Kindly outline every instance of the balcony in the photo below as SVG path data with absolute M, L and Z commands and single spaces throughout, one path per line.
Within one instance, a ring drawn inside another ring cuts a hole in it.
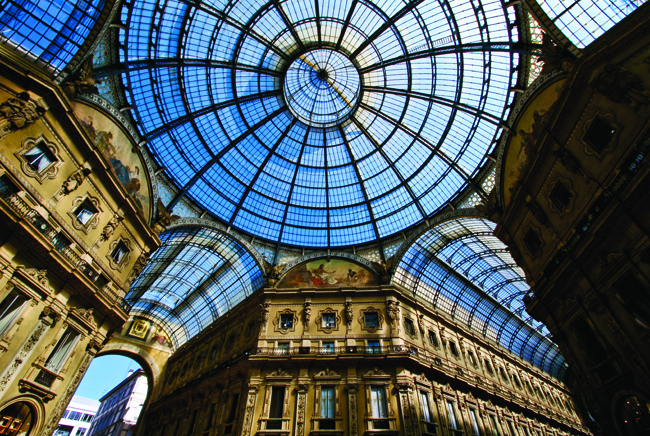
M 364 435 L 386 435 L 395 436 L 399 433 L 396 427 L 396 418 L 364 418 L 365 430 Z
M 256 435 L 288 435 L 290 432 L 290 418 L 259 418 L 257 424 L 257 428 Z
M 311 429 L 309 434 L 314 436 L 321 435 L 330 435 L 334 436 L 343 434 L 343 422 L 342 418 L 311 418 Z
M 427 421 L 423 419 L 421 421 L 421 426 L 422 434 L 427 435 L 438 435 L 438 423 L 434 422 Z
M 418 350 L 414 347 L 403 345 L 390 345 L 386 346 L 352 346 L 330 347 L 297 347 L 291 348 L 269 347 L 258 347 L 253 355 L 264 356 L 279 356 L 302 355 L 371 355 L 397 354 L 418 355 Z

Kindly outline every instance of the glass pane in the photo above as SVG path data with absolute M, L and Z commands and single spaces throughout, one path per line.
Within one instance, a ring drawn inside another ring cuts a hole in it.
M 430 407 L 429 408 L 428 394 L 424 391 L 420 391 L 420 399 L 422 411 L 422 419 L 426 421 L 431 422 Z
M 69 326 L 63 335 L 48 358 L 45 364 L 45 367 L 53 371 L 58 371 L 62 365 L 79 334 L 71 328 Z
M 452 429 L 458 430 L 458 424 L 457 422 L 453 404 L 451 401 L 447 401 L 447 407 L 450 423 Z
M 5 332 L 5 329 L 9 326 L 19 313 L 27 299 L 26 297 L 14 290 L 12 290 L 4 299 L 0 305 L 0 334 Z
M 323 386 L 321 389 L 321 418 L 326 418 L 333 419 L 335 414 L 335 394 L 333 386 Z
M 373 417 L 376 418 L 387 418 L 388 416 L 385 390 L 384 386 L 371 386 L 371 398 Z

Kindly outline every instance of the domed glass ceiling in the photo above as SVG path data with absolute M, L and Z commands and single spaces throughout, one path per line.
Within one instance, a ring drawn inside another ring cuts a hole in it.
M 128 30 L 120 35 L 123 52 L 122 76 L 150 149 L 180 190 L 171 207 L 183 196 L 189 196 L 223 222 L 256 236 L 285 244 L 311 247 L 355 245 L 389 236 L 419 222 L 438 211 L 467 186 L 477 189 L 473 182 L 494 146 L 494 139 L 512 97 L 508 90 L 516 81 L 518 31 L 513 7 L 504 10 L 501 0 L 439 1 L 302 0 L 164 1 L 135 0 L 125 3 L 121 16 Z

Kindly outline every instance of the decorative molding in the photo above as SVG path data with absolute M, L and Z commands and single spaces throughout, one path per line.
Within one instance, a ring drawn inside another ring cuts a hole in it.
M 122 272 L 125 266 L 129 264 L 131 255 L 133 251 L 131 245 L 131 241 L 123 236 L 120 236 L 112 242 L 109 247 L 106 257 L 109 261 L 109 264 L 112 269 Z M 120 242 L 124 244 L 126 248 L 126 252 L 120 262 L 118 264 L 113 258 L 112 253 L 117 247 Z
M 299 320 L 297 316 L 297 312 L 287 308 L 281 311 L 278 311 L 274 320 L 273 319 L 273 323 L 275 327 L 274 331 L 282 334 L 286 334 L 289 332 L 293 332 L 296 330 L 296 326 Z M 281 323 L 281 315 L 292 315 L 292 323 L 291 327 L 282 328 Z
M 20 148 L 14 154 L 20 162 L 22 171 L 29 177 L 36 179 L 41 185 L 45 179 L 54 179 L 58 175 L 60 167 L 63 165 L 58 148 L 53 142 L 49 142 L 44 136 L 43 133 L 35 137 L 28 137 L 23 140 Z M 31 150 L 39 144 L 44 144 L 54 157 L 54 161 L 52 162 L 40 172 L 34 169 L 25 157 L 25 153 Z
M 584 153 L 588 156 L 592 156 L 601 161 L 602 161 L 605 155 L 610 153 L 616 149 L 618 144 L 618 140 L 623 127 L 616 120 L 616 115 L 612 112 L 606 112 L 596 107 L 594 112 L 589 119 L 584 122 L 580 136 L 580 142 L 583 146 Z M 594 149 L 585 139 L 586 136 L 597 117 L 601 118 L 610 127 L 614 129 L 614 133 L 610 141 L 604 149 L 600 152 Z
M 383 329 L 383 324 L 384 318 L 379 309 L 373 307 L 369 307 L 361 310 L 361 315 L 358 319 L 359 324 L 361 325 L 361 329 L 369 332 L 370 333 L 374 333 L 379 330 Z M 378 317 L 378 325 L 375 327 L 367 327 L 365 324 L 365 312 L 372 312 L 377 313 Z
M 273 371 L 266 376 L 267 381 L 268 380 L 289 380 L 293 379 L 293 375 L 285 371 L 280 367 L 275 371 Z
M 575 201 L 578 196 L 577 192 L 573 188 L 573 183 L 569 178 L 565 178 L 558 174 L 556 177 L 554 182 L 550 183 L 547 192 L 546 198 L 549 203 L 550 210 L 557 214 L 562 218 L 569 212 L 573 211 L 573 206 L 575 205 Z M 568 205 L 562 211 L 558 208 L 552 198 L 552 194 L 559 182 L 565 187 L 565 189 L 571 193 L 571 198 Z
M 374 367 L 374 368 L 363 375 L 364 380 L 365 379 L 381 379 L 385 380 L 390 379 L 390 374 L 387 373 L 382 370 L 378 369 L 378 367 Z
M 97 329 L 97 325 L 94 319 L 93 312 L 93 308 L 86 309 L 80 308 L 71 307 L 68 315 L 72 315 L 88 327 L 93 331 Z
M 0 379 L 0 392 L 4 391 L 11 380 L 21 366 L 27 359 L 28 356 L 39 341 L 48 326 L 40 321 L 28 339 L 27 339 L 9 367 L 6 370 Z
M 342 376 L 336 372 L 331 370 L 328 367 L 324 370 L 319 372 L 314 375 L 314 379 L 321 380 L 339 380 L 343 377 Z
M 102 213 L 102 209 L 100 207 L 100 200 L 92 196 L 87 192 L 85 195 L 79 196 L 74 199 L 72 203 L 72 208 L 68 212 L 69 217 L 71 218 L 73 227 L 78 230 L 82 231 L 86 234 L 88 234 L 90 230 L 96 228 L 99 223 L 99 217 Z M 74 212 L 87 198 L 97 210 L 98 212 L 94 214 L 92 218 L 85 225 L 80 222 L 78 218 Z

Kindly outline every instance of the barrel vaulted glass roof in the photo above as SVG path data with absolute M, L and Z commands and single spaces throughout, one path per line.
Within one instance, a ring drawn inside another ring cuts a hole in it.
M 605 32 L 640 6 L 646 0 L 538 0 L 538 4 L 564 35 L 575 45 L 580 48 L 584 48 Z
M 355 245 L 389 236 L 419 222 L 437 212 L 473 181 L 492 151 L 500 122 L 506 117 L 513 94 L 508 92 L 517 79 L 519 33 L 514 7 L 505 9 L 501 0 L 390 1 L 386 0 L 239 0 L 167 1 L 135 0 L 123 3 L 122 18 L 128 29 L 120 35 L 122 64 L 105 74 L 121 74 L 142 132 L 148 139 L 148 147 L 181 191 L 168 206 L 173 207 L 182 196 L 189 196 L 223 222 L 258 237 L 290 245 L 314 247 Z
M 56 74 L 68 64 L 90 33 L 105 4 L 105 0 L 0 0 L 0 41 L 6 46 Z
M 483 219 L 466 217 L 443 222 L 422 234 L 403 256 L 393 278 L 393 283 L 414 291 L 415 295 L 470 328 L 555 377 L 561 380 L 566 369 L 565 361 L 557 346 L 546 337 L 549 333 L 545 326 L 529 317 L 524 311 L 523 297 L 529 289 L 524 280 L 524 273 L 514 262 L 504 245 L 493 235 L 494 223 Z
M 159 322 L 170 334 L 175 348 L 179 347 L 252 293 L 263 286 L 263 273 L 249 252 L 234 240 L 218 231 L 200 227 L 183 227 L 166 231 L 160 235 L 162 244 L 152 256 L 150 261 L 142 272 L 133 282 L 125 299 L 132 307 L 130 314 L 145 316 Z

